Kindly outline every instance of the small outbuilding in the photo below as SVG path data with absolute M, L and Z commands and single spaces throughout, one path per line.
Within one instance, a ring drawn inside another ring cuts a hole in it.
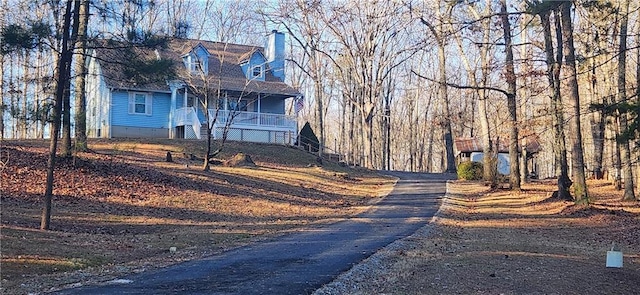
M 454 146 L 456 154 L 456 158 L 457 164 L 465 161 L 482 162 L 484 157 L 483 148 L 480 138 L 472 137 L 467 138 L 458 138 L 454 140 Z M 519 153 L 523 153 L 523 146 L 527 162 L 527 175 L 532 176 L 536 176 L 538 167 L 536 159 L 536 155 L 540 150 L 540 143 L 537 135 L 533 134 L 526 137 L 521 140 Z M 507 140 L 499 140 L 497 148 L 498 167 L 497 172 L 503 175 L 508 175 L 510 171 L 509 148 Z

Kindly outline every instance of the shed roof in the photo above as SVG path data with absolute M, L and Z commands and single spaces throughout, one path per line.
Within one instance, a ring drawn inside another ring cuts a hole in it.
M 454 140 L 454 146 L 458 153 L 481 152 L 483 151 L 483 146 L 479 138 L 473 137 L 471 138 L 458 138 Z M 540 145 L 538 135 L 532 134 L 524 138 L 525 148 L 528 154 L 533 154 L 537 153 L 540 149 Z M 498 146 L 498 153 L 509 153 L 509 145 L 506 139 L 500 139 Z M 522 148 L 523 140 L 520 143 L 520 148 Z

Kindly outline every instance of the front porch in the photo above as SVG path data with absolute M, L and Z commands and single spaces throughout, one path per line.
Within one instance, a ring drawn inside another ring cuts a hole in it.
M 213 125 L 212 134 L 214 139 L 218 139 L 222 138 L 225 132 L 228 140 L 286 144 L 294 145 L 297 134 L 297 125 L 295 117 L 282 114 L 264 113 L 256 112 L 209 109 L 209 120 Z M 175 110 L 174 122 L 175 126 L 174 138 L 201 139 L 206 138 L 206 132 L 207 128 L 205 115 L 194 107 L 183 107 Z

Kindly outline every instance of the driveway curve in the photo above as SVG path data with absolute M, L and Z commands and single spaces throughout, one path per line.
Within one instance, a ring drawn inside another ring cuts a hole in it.
M 391 193 L 367 211 L 349 219 L 319 228 L 305 230 L 236 249 L 203 259 L 179 264 L 170 267 L 129 276 L 118 281 L 124 283 L 96 286 L 86 286 L 57 292 L 57 294 L 309 294 L 380 249 L 396 240 L 410 235 L 429 222 L 438 209 L 446 190 L 446 180 L 452 179 L 453 175 L 401 172 L 384 172 L 399 179 Z

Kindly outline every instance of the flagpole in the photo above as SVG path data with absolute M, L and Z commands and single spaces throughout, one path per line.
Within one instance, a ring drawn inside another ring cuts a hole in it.
M 294 110 L 296 114 L 296 142 L 299 149 L 301 140 L 300 136 L 299 119 L 299 114 L 301 109 L 302 108 L 298 107 L 299 103 L 300 98 L 301 100 L 301 95 L 299 96 L 297 96 L 294 102 Z

